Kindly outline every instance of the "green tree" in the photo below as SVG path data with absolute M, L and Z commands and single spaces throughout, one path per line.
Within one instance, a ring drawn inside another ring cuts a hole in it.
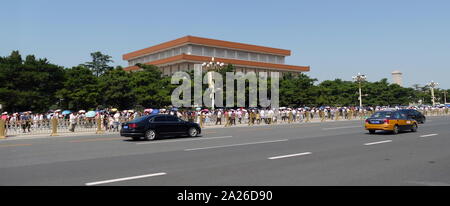
M 328 80 L 324 81 L 317 86 L 318 93 L 317 94 L 317 105 L 336 106 L 353 106 L 359 104 L 357 101 L 359 95 L 355 92 L 359 89 L 357 85 L 350 81 L 344 81 L 340 79 L 333 80 Z
M 135 97 L 132 91 L 132 87 L 130 83 L 133 73 L 129 73 L 124 71 L 122 67 L 117 67 L 114 69 L 108 71 L 101 76 L 100 75 L 99 82 L 100 93 L 101 101 L 100 99 L 101 104 L 106 106 L 113 107 L 120 109 L 120 110 L 129 109 L 133 107 L 135 103 Z
M 306 75 L 302 73 L 297 75 L 288 74 L 283 76 L 280 80 L 279 92 L 280 102 L 280 106 L 295 106 L 312 105 L 316 103 L 315 95 L 317 91 L 315 88 L 314 83 L 318 79 L 313 79 Z
M 54 94 L 63 87 L 64 75 L 64 69 L 61 67 L 50 63 L 45 59 L 37 59 L 32 55 L 28 55 L 23 62 L 19 51 L 13 51 L 9 57 L 0 57 L 0 102 L 4 107 L 5 110 L 14 112 L 31 110 L 37 112 L 41 112 L 47 110 L 49 107 L 57 102 L 57 98 Z
M 66 80 L 64 83 L 64 88 L 57 92 L 57 97 L 64 100 L 61 102 L 63 103 L 62 108 L 66 108 L 71 110 L 88 109 L 92 109 L 96 108 L 98 104 L 99 94 L 99 85 L 98 78 L 92 74 L 92 71 L 85 67 L 81 66 L 77 66 L 66 70 Z
M 175 89 L 177 85 L 170 84 L 170 77 L 166 76 L 163 76 L 161 71 L 155 66 L 151 65 L 137 64 L 143 70 L 141 71 L 132 73 L 131 81 L 130 83 L 133 89 L 132 90 L 137 105 L 141 105 L 147 108 L 161 108 L 166 106 L 171 105 L 171 92 Z
M 104 54 L 100 53 L 102 52 L 97 51 L 90 54 L 92 58 L 92 60 L 91 62 L 87 62 L 81 66 L 83 66 L 88 68 L 98 77 L 108 71 L 113 69 L 113 67 L 109 66 L 108 63 L 112 63 L 113 61 L 111 56 Z

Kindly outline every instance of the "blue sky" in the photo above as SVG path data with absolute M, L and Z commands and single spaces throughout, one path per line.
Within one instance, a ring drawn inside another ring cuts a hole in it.
M 0 9 L 0 56 L 6 56 L 13 50 L 20 50 L 23 55 L 32 54 L 47 58 L 53 63 L 69 67 L 89 61 L 91 52 L 100 51 L 113 57 L 114 65 L 126 66 L 126 62 L 122 60 L 122 54 L 187 35 L 191 35 L 287 49 L 292 50 L 292 55 L 286 59 L 286 64 L 299 65 L 310 65 L 312 70 L 309 75 L 320 80 L 339 78 L 350 81 L 352 76 L 359 72 L 366 74 L 371 82 L 388 77 L 393 70 L 401 70 L 404 74 L 405 87 L 417 83 L 423 85 L 432 80 L 439 82 L 443 88 L 450 88 L 450 0 L 329 0 L 259 1 L 229 0 L 225 1 L 205 0 L 124 1 L 114 0 L 69 1 L 53 0 L 17 0 L 2 2 Z

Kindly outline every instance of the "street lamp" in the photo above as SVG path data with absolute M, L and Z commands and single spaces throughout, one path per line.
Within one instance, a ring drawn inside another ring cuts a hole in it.
M 444 91 L 444 102 L 446 103 L 443 103 L 447 105 L 447 91 Z
M 436 101 L 434 90 L 434 89 L 440 84 L 433 81 L 432 81 L 427 85 L 430 87 L 432 99 L 433 106 L 437 105 L 436 104 L 436 102 L 435 99 Z
M 213 80 L 213 73 L 209 71 L 217 71 L 225 65 L 223 62 L 216 62 L 214 61 L 214 57 L 212 57 L 211 61 L 207 63 L 208 62 L 204 62 L 202 65 L 202 69 L 204 67 L 206 67 L 208 74 L 208 82 L 209 88 L 211 92 L 210 96 L 212 105 L 211 109 L 214 110 L 215 108 L 215 86 Z
M 359 95 L 360 107 L 361 109 L 363 105 L 362 102 L 362 82 L 366 81 L 367 78 L 366 75 L 363 75 L 359 73 L 358 72 L 357 76 L 353 76 L 353 80 L 359 84 Z

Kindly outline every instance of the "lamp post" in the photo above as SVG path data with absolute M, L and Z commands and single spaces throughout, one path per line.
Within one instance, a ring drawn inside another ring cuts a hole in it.
M 363 75 L 359 73 L 358 72 L 357 76 L 353 76 L 353 80 L 358 83 L 359 87 L 359 97 L 360 107 L 361 109 L 363 105 L 362 100 L 362 82 L 366 81 L 367 78 L 366 75 Z
M 223 62 L 216 62 L 214 61 L 214 57 L 212 57 L 211 61 L 207 63 L 208 62 L 204 62 L 202 65 L 202 67 L 206 67 L 208 74 L 208 86 L 211 92 L 210 96 L 212 105 L 211 109 L 214 110 L 215 108 L 215 86 L 213 80 L 213 73 L 209 72 L 212 71 L 217 71 L 225 65 Z
M 447 105 L 447 90 L 444 90 L 444 104 Z
M 427 85 L 430 87 L 432 99 L 433 106 L 437 105 L 436 104 L 436 102 L 435 99 L 436 101 L 434 89 L 440 84 L 433 81 L 432 81 Z

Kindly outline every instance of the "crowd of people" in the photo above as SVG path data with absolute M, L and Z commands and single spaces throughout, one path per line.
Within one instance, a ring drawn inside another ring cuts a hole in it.
M 407 107 L 388 107 L 384 106 L 368 107 L 326 107 L 312 107 L 290 108 L 282 107 L 277 110 L 269 108 L 250 108 L 228 109 L 216 109 L 212 111 L 207 110 L 187 111 L 177 114 L 179 117 L 185 120 L 198 123 L 202 125 L 223 125 L 227 127 L 238 124 L 249 124 L 247 125 L 262 124 L 290 123 L 309 122 L 316 120 L 323 121 L 344 119 L 345 120 L 357 119 L 358 118 L 363 119 L 368 117 L 377 111 L 403 109 L 415 109 L 420 111 L 426 115 L 431 115 L 448 114 L 448 108 L 442 107 L 421 106 Z
M 99 121 L 103 129 L 110 132 L 119 132 L 121 123 L 126 122 L 144 115 L 157 114 L 166 114 L 175 115 L 183 120 L 198 123 L 203 127 L 207 126 L 220 125 L 227 127 L 240 124 L 254 125 L 259 124 L 296 123 L 318 121 L 341 120 L 339 119 L 349 120 L 358 118 L 362 119 L 366 118 L 377 111 L 407 108 L 419 110 L 426 115 L 440 115 L 449 114 L 449 107 L 443 107 L 422 106 L 406 107 L 395 107 L 393 108 L 384 106 L 368 107 L 333 107 L 323 106 L 321 107 L 310 107 L 290 108 L 282 107 L 277 110 L 270 108 L 237 108 L 233 109 L 225 108 L 221 108 L 212 110 L 199 108 L 191 109 L 146 109 L 143 111 L 109 109 L 103 110 L 86 112 L 83 110 L 76 112 L 61 112 L 61 110 L 49 111 L 45 113 L 34 113 L 30 111 L 15 113 L 2 112 L 1 118 L 6 122 L 6 131 L 28 133 L 39 131 L 50 130 L 52 126 L 51 119 L 57 119 L 59 129 L 65 129 L 71 132 L 83 130 L 88 131 L 90 130 L 95 131 Z

